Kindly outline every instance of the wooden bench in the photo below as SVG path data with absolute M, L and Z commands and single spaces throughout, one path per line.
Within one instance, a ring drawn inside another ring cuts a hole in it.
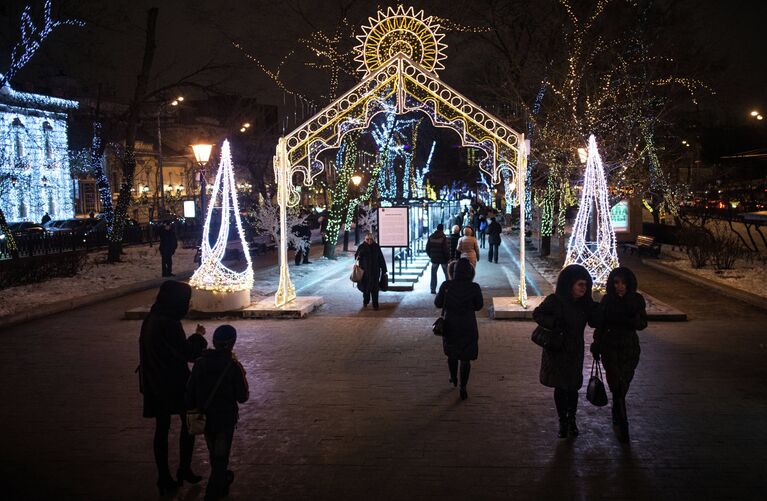
M 643 235 L 639 235 L 634 243 L 628 243 L 624 244 L 624 254 L 627 249 L 630 249 L 632 256 L 635 250 L 640 256 L 644 251 L 658 258 L 661 250 L 661 244 L 655 242 L 655 238 L 650 236 Z
M 257 254 L 264 254 L 268 251 L 272 251 L 276 250 L 277 244 L 271 235 L 265 235 L 259 235 L 255 237 L 251 240 L 251 250 Z

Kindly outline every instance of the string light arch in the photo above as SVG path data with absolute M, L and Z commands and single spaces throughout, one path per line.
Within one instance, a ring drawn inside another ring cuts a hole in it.
M 519 133 L 439 79 L 436 71 L 443 68 L 444 51 L 439 25 L 420 11 L 400 6 L 377 14 L 359 37 L 358 60 L 365 75 L 358 84 L 289 134 L 279 139 L 274 160 L 274 168 L 281 222 L 280 255 L 280 283 L 274 300 L 279 307 L 295 298 L 295 290 L 290 278 L 287 264 L 286 207 L 298 205 L 301 197 L 293 181 L 297 176 L 307 186 L 312 186 L 314 179 L 324 171 L 324 165 L 320 158 L 322 152 L 340 147 L 343 137 L 351 131 L 366 129 L 376 116 L 394 109 L 398 115 L 419 111 L 428 117 L 433 126 L 452 129 L 460 136 L 462 146 L 476 148 L 485 155 L 479 162 L 479 168 L 488 175 L 493 185 L 501 183 L 504 171 L 515 180 L 516 190 L 520 195 L 520 203 L 524 205 L 524 188 L 528 151 L 523 134 Z M 524 306 L 527 300 L 524 273 L 524 218 L 520 218 L 520 276 L 519 299 Z

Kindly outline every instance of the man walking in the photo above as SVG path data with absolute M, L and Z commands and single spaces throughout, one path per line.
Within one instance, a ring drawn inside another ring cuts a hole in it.
M 173 227 L 170 221 L 165 221 L 159 231 L 159 238 L 160 242 L 159 247 L 159 251 L 161 255 L 162 277 L 170 277 L 174 276 L 172 272 L 172 257 L 177 247 L 177 238 Z
M 501 237 L 502 229 L 501 225 L 497 222 L 495 217 L 490 217 L 490 223 L 487 227 L 486 232 L 488 236 L 488 242 L 489 246 L 488 259 L 491 262 L 498 263 L 499 252 L 499 248 L 501 241 Z
M 442 268 L 446 281 L 447 279 L 447 266 L 450 256 L 450 244 L 448 239 L 444 232 L 444 226 L 440 223 L 434 233 L 430 235 L 426 245 L 426 252 L 431 261 L 431 281 L 430 286 L 432 294 L 436 294 L 437 284 L 437 271 L 440 266 Z

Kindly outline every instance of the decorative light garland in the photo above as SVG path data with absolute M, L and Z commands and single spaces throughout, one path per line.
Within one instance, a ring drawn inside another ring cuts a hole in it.
M 598 152 L 595 138 L 592 134 L 589 139 L 588 157 L 585 170 L 582 194 L 579 208 L 568 246 L 564 267 L 573 264 L 579 264 L 585 267 L 592 277 L 595 288 L 604 289 L 609 273 L 619 265 L 616 248 L 616 239 L 610 217 L 610 206 L 608 200 L 608 190 L 601 158 Z M 596 211 L 595 242 L 588 241 L 589 226 L 592 219 L 592 211 Z
M 200 289 L 221 292 L 232 292 L 251 289 L 253 285 L 253 271 L 251 257 L 242 227 L 229 142 L 225 140 L 222 147 L 220 164 L 216 176 L 203 230 L 202 243 L 202 254 L 200 266 L 194 273 L 189 283 L 193 287 Z M 240 241 L 246 262 L 246 269 L 240 272 L 233 271 L 222 263 L 226 250 L 228 238 L 231 214 L 233 214 Z M 220 224 L 217 238 L 213 247 L 210 246 L 210 228 L 215 206 L 220 199 Z

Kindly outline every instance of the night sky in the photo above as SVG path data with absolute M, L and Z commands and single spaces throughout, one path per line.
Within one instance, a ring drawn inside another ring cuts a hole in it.
M 349 5 L 348 14 L 354 34 L 360 33 L 358 26 L 377 10 L 376 2 L 305 1 L 269 2 L 261 0 L 226 0 L 214 3 L 200 0 L 109 0 L 56 0 L 53 5 L 59 16 L 79 17 L 89 22 L 85 29 L 64 28 L 52 36 L 26 70 L 17 75 L 14 86 L 42 90 L 59 86 L 63 82 L 78 86 L 80 95 L 92 94 L 100 82 L 108 97 L 125 102 L 131 94 L 141 57 L 146 8 L 159 6 L 158 44 L 153 85 L 161 85 L 209 61 L 226 67 L 208 76 L 228 91 L 255 97 L 266 103 L 279 104 L 291 100 L 231 43 L 239 42 L 270 68 L 276 68 L 281 58 L 299 46 L 297 40 L 317 29 L 330 30 L 340 16 L 342 3 Z M 765 22 L 767 18 L 767 1 L 745 0 L 728 2 L 683 0 L 672 2 L 676 25 L 666 28 L 660 44 L 671 58 L 680 53 L 688 57 L 681 65 L 690 68 L 716 91 L 716 95 L 702 97 L 700 109 L 735 126 L 753 107 L 767 112 L 765 52 Z M 488 61 L 485 51 L 468 34 L 451 32 L 444 38 L 449 47 L 443 79 L 472 98 L 472 84 Z M 292 89 L 304 92 L 321 105 L 320 91 L 328 88 L 326 73 L 304 66 L 311 57 L 299 49 L 289 60 L 283 71 L 283 78 Z M 432 14 L 469 24 L 486 2 L 449 2 L 425 1 L 411 4 Z M 4 68 L 8 50 L 18 36 L 18 16 L 25 1 L 5 0 L 0 9 L 0 68 Z M 340 83 L 342 92 L 354 82 L 349 76 Z M 537 2 L 518 2 L 531 6 Z

